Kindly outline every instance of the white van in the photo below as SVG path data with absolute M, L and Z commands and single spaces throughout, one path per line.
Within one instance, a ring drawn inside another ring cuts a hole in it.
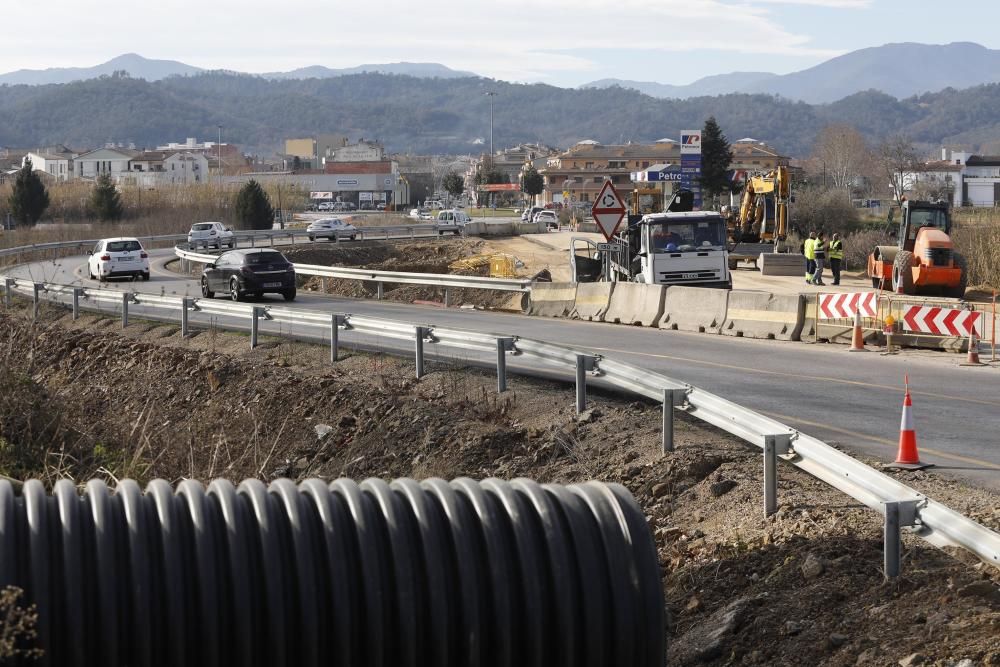
M 458 235 L 464 229 L 465 225 L 471 222 L 470 216 L 464 211 L 453 209 L 446 209 L 439 212 L 436 219 L 439 235 L 443 235 L 446 231 L 450 231 Z

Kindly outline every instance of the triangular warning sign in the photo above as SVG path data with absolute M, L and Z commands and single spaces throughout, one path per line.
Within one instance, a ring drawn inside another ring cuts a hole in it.
M 626 212 L 625 206 L 619 194 L 609 179 L 604 184 L 591 209 L 592 217 L 608 241 L 613 237 Z

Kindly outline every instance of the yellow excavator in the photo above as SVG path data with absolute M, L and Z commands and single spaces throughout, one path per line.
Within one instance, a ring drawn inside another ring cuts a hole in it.
M 773 243 L 777 252 L 780 244 L 786 238 L 788 226 L 788 207 L 791 186 L 788 168 L 780 165 L 772 171 L 748 176 L 738 211 L 731 212 L 727 217 L 730 240 L 735 243 Z

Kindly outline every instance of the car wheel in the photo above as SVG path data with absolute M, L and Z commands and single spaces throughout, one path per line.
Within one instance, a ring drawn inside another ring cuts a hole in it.
M 89 279 L 94 280 L 95 276 L 92 270 L 90 265 L 88 263 L 88 273 Z
M 285 301 L 293 301 L 296 297 L 296 288 L 285 290 L 281 292 L 281 293 Z
M 310 242 L 315 242 L 315 237 L 310 235 L 309 238 L 308 236 Z
M 146 271 L 141 274 L 141 276 L 143 281 L 149 281 L 151 276 L 150 271 Z
M 355 241 L 356 239 L 356 235 L 353 235 L 349 237 L 351 241 Z
M 202 276 L 201 281 L 201 290 L 203 297 L 208 298 L 213 298 L 215 295 L 215 293 L 209 289 L 207 278 L 204 276 Z
M 230 297 L 232 301 L 241 301 L 243 296 L 240 292 L 239 288 L 239 284 L 237 279 L 233 278 L 230 282 L 229 287 Z

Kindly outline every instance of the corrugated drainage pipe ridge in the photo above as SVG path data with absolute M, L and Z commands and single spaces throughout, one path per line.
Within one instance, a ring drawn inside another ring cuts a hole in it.
M 165 480 L 152 480 L 144 490 L 128 479 L 111 490 L 101 480 L 89 480 L 81 494 L 68 479 L 57 482 L 50 495 L 39 480 L 27 480 L 19 494 L 8 481 L 0 481 L 0 585 L 19 585 L 39 611 L 39 642 L 49 665 L 409 665 L 663 665 L 665 616 L 657 551 L 643 513 L 625 488 L 616 484 L 541 485 L 528 480 L 366 480 L 245 482 L 181 482 L 175 490 Z

